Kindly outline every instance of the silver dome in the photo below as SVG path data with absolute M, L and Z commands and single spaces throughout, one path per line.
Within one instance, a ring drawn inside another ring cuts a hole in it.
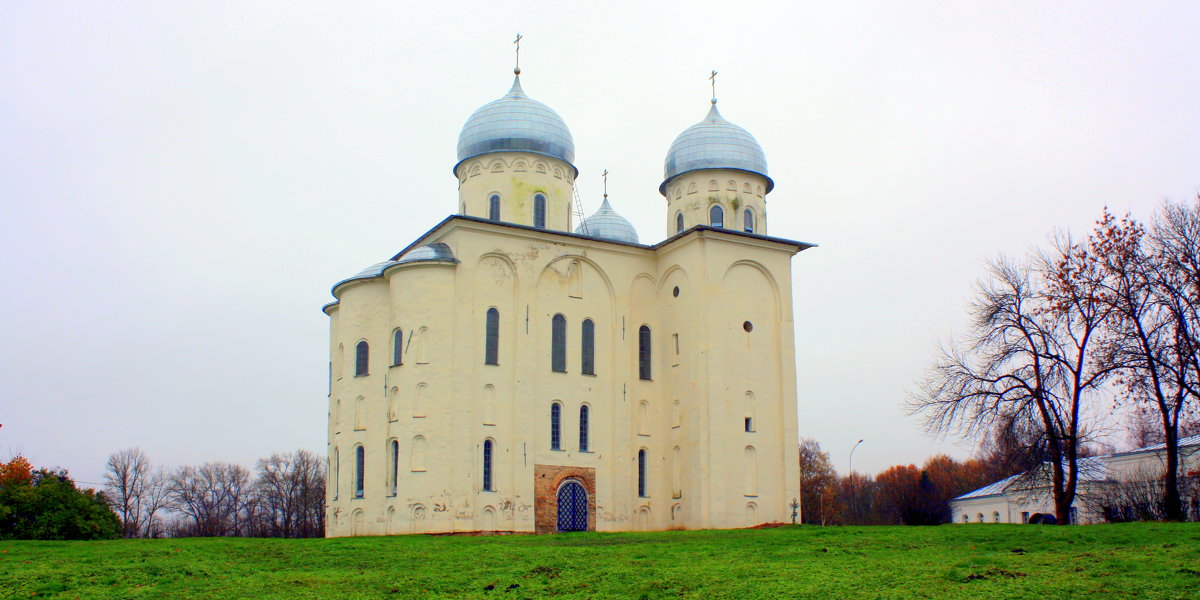
M 551 108 L 526 96 L 521 86 L 518 74 L 508 95 L 484 105 L 473 113 L 464 125 L 459 137 L 457 150 L 458 164 L 468 159 L 488 153 L 506 151 L 520 151 L 543 155 L 559 159 L 573 165 L 575 154 L 573 139 L 563 119 Z
M 703 121 L 688 128 L 675 139 L 666 155 L 664 180 L 659 191 L 665 195 L 667 184 L 676 177 L 688 172 L 704 169 L 732 169 L 746 171 L 763 176 L 767 181 L 766 191 L 770 192 L 774 184 L 768 175 L 765 155 L 761 147 L 752 135 L 744 129 L 724 119 L 718 111 L 714 100 L 708 114 Z
M 575 233 L 600 238 L 629 243 L 639 243 L 639 237 L 636 230 L 630 222 L 612 209 L 606 197 L 597 212 L 583 220 L 579 226 L 575 229 Z
M 403 255 L 395 264 L 404 264 L 418 262 L 451 262 L 455 263 L 459 262 L 447 244 L 439 242 L 415 248 Z

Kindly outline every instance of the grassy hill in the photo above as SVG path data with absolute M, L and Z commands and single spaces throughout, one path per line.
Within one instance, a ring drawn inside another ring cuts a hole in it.
M 324 540 L 230 539 L 126 540 L 107 542 L 0 542 L 0 596 L 7 598 L 493 598 L 697 598 L 940 598 L 1200 598 L 1200 523 L 1134 524 L 1075 527 L 988 525 L 926 527 L 788 527 L 758 530 L 474 537 L 409 536 Z

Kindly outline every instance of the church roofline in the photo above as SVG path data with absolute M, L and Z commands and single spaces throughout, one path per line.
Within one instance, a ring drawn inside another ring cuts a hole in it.
M 661 248 L 693 233 L 707 231 L 790 246 L 795 248 L 797 253 L 818 245 L 799 241 L 732 230 L 704 225 L 695 226 L 655 244 L 650 245 L 637 243 L 625 242 L 599 237 L 534 227 L 526 225 L 463 215 L 450 215 L 434 226 L 396 254 L 390 260 L 395 261 L 411 250 L 425 244 L 428 239 L 451 222 L 456 220 L 505 227 L 525 231 L 627 247 L 654 250 Z

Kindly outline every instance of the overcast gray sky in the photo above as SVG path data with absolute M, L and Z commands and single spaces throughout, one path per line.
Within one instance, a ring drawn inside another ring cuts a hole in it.
M 1163 197 L 1191 198 L 1200 182 L 1200 3 L 1103 2 L 590 2 L 33 2 L 0 0 L 0 313 L 0 454 L 24 453 L 37 464 L 65 466 L 82 481 L 98 481 L 107 454 L 135 444 L 166 465 L 230 459 L 247 465 L 272 451 L 325 448 L 327 319 L 320 311 L 334 282 L 389 256 L 456 209 L 455 142 L 471 111 L 506 92 L 511 81 L 513 35 L 521 31 L 524 90 L 561 113 L 574 134 L 585 213 L 598 207 L 604 168 L 613 204 L 651 244 L 665 237 L 665 202 L 657 192 L 665 152 L 676 135 L 703 117 L 708 107 L 708 72 L 717 69 L 722 114 L 758 137 L 777 185 L 768 202 L 771 234 L 821 244 L 794 259 L 800 435 L 818 438 L 843 472 L 854 441 L 866 439 L 854 456 L 855 469 L 874 472 L 894 463 L 920 462 L 937 450 L 966 457 L 969 445 L 930 442 L 899 406 L 941 341 L 964 329 L 964 303 L 988 256 L 1021 252 L 1058 226 L 1084 232 L 1105 205 L 1146 217 Z

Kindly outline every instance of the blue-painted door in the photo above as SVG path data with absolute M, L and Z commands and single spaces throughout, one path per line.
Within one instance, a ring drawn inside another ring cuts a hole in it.
M 558 508 L 557 530 L 561 532 L 576 531 L 586 531 L 588 527 L 588 500 L 587 493 L 583 486 L 576 481 L 568 481 L 559 488 L 557 496 Z

